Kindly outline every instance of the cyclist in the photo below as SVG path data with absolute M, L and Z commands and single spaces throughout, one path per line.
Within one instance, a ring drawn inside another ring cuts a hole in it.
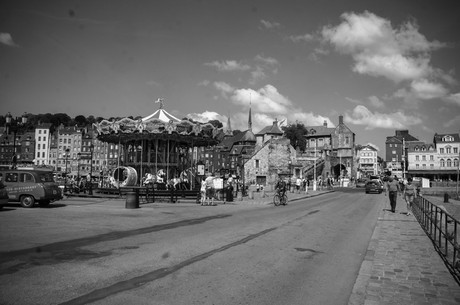
M 286 190 L 286 182 L 282 179 L 280 178 L 277 182 L 275 186 L 276 192 L 282 199 L 285 194 Z

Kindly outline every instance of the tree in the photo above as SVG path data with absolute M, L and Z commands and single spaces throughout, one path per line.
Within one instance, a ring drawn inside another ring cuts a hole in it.
M 207 123 L 213 124 L 212 125 L 217 128 L 222 128 L 223 126 L 223 124 L 218 120 L 211 120 Z
M 290 125 L 282 128 L 285 134 L 285 137 L 289 139 L 290 140 L 290 144 L 296 149 L 300 149 L 301 152 L 305 152 L 306 146 L 306 140 L 305 136 L 309 133 L 306 127 L 301 123 L 296 122 L 298 123 L 292 124 Z
M 74 118 L 75 123 L 80 127 L 83 127 L 87 125 L 88 123 L 88 122 L 85 116 L 81 115 L 79 115 Z

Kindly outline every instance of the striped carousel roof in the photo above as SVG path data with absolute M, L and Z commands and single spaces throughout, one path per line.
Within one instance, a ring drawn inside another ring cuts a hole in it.
M 174 122 L 180 122 L 181 120 L 176 117 L 172 115 L 166 111 L 164 109 L 160 108 L 152 114 L 146 117 L 142 118 L 142 121 L 145 122 L 151 121 L 156 119 L 166 123 L 173 121 Z

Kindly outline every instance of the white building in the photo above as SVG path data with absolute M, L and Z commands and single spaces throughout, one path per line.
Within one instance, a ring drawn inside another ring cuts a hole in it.
M 446 180 L 456 180 L 457 170 L 459 166 L 460 139 L 459 134 L 434 134 L 433 144 L 417 143 L 409 145 L 407 154 L 408 156 L 408 171 L 410 175 L 420 177 L 425 177 L 431 180 L 439 179 Z
M 378 150 L 374 147 L 370 145 L 365 145 L 361 149 L 357 151 L 358 167 L 358 172 L 363 176 L 378 175 L 379 173 L 378 154 Z M 362 177 L 357 177 L 360 178 Z
M 50 165 L 49 158 L 49 151 L 50 147 L 51 139 L 50 131 L 51 125 L 50 123 L 41 124 L 35 128 L 35 152 L 34 165 Z

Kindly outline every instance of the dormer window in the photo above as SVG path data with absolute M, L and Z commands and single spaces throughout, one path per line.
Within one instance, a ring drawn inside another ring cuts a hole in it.
M 452 136 L 448 135 L 444 136 L 442 139 L 442 141 L 447 142 L 453 142 L 454 140 L 454 138 Z

